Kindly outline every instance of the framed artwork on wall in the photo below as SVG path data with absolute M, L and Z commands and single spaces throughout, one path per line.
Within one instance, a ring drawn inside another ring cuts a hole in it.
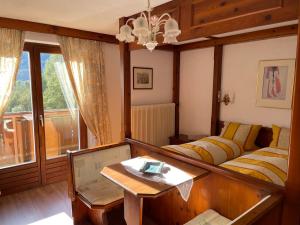
M 257 84 L 257 98 L 256 105 L 262 107 L 281 108 L 290 109 L 292 102 L 293 88 L 295 68 L 295 59 L 287 59 L 285 60 L 268 60 L 259 62 L 259 70 Z
M 153 68 L 135 67 L 133 67 L 133 89 L 153 89 Z

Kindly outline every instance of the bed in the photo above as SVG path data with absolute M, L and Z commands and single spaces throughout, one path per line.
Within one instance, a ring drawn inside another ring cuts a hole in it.
M 213 136 L 209 137 L 203 138 L 202 139 L 184 144 L 163 146 L 164 149 L 197 159 L 201 160 L 214 165 L 218 165 L 232 159 L 236 158 L 242 154 L 243 150 L 241 146 L 235 142 L 231 140 L 217 136 Z
M 263 180 L 279 185 L 284 186 L 287 177 L 288 159 L 288 151 L 276 148 L 267 147 L 252 152 L 228 161 L 219 165 L 221 167 L 251 176 Z
M 272 128 L 262 127 L 259 132 L 256 138 L 255 143 L 257 150 L 251 151 L 244 151 L 243 147 L 241 147 L 239 143 L 219 136 L 212 136 L 192 142 L 184 144 L 163 146 L 164 149 L 206 162 L 233 171 L 251 176 L 262 180 L 282 186 L 284 185 L 287 178 L 288 158 L 288 150 L 285 150 L 273 147 L 269 147 L 273 136 Z M 221 123 L 220 128 L 225 125 Z

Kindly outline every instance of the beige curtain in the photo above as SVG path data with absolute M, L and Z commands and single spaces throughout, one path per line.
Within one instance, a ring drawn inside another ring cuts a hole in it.
M 23 49 L 24 41 L 24 35 L 22 31 L 3 28 L 0 28 L 0 121 L 6 109 L 10 95 L 11 95 L 16 79 Z
M 169 137 L 174 135 L 175 131 L 175 103 L 170 103 L 168 104 L 145 105 L 135 106 L 131 106 L 131 120 L 132 138 L 151 144 L 158 146 L 169 145 Z
M 88 128 L 95 136 L 97 140 L 97 144 L 100 145 L 111 143 L 111 127 L 109 117 L 107 100 L 105 78 L 104 62 L 102 49 L 102 45 L 100 42 L 60 36 L 58 38 L 62 52 L 65 61 L 73 91 L 82 116 Z

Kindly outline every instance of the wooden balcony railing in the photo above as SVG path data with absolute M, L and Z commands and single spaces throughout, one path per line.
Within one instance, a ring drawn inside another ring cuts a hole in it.
M 35 161 L 35 149 L 34 142 L 32 113 L 28 112 L 20 112 L 16 113 L 8 113 L 4 115 L 3 121 L 0 125 L 0 168 L 13 165 L 20 164 L 26 162 Z M 46 152 L 47 158 L 56 157 L 65 154 L 67 149 L 73 150 L 78 148 L 78 120 L 73 118 L 68 110 L 52 110 L 50 111 L 45 111 L 45 134 Z

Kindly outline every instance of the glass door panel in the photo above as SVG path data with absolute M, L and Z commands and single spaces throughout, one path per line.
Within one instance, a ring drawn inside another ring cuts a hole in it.
M 22 57 L 17 76 L 15 85 L 2 121 L 0 119 L 0 169 L 8 167 L 20 165 L 22 164 L 36 161 L 34 138 L 33 116 L 32 105 L 31 81 L 30 60 L 30 53 L 24 50 Z
M 75 150 L 79 149 L 79 114 L 68 78 L 65 66 L 63 62 L 63 58 L 61 54 L 45 53 L 41 53 L 40 56 L 41 63 L 42 81 L 43 102 L 44 112 L 45 145 L 46 149 L 46 159 L 49 159 L 65 155 L 67 150 Z

